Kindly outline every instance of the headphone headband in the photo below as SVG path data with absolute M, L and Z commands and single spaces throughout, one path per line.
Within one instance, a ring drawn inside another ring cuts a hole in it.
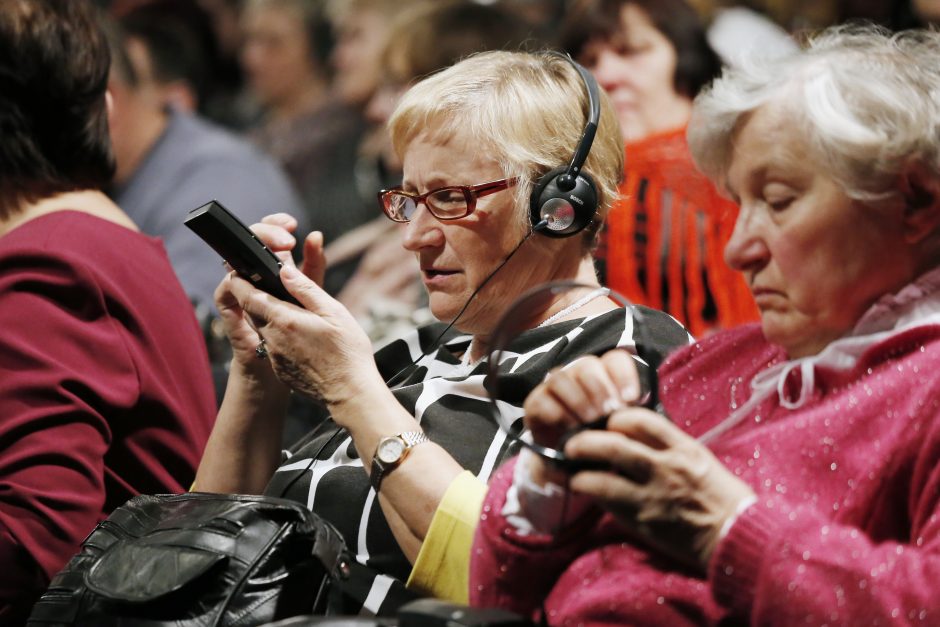
M 591 73 L 568 54 L 553 52 L 553 54 L 564 59 L 572 65 L 580 76 L 586 88 L 589 102 L 588 120 L 585 126 L 578 144 L 565 175 L 572 177 L 572 184 L 582 168 L 591 148 L 599 122 L 600 114 L 600 101 L 598 84 Z
M 586 88 L 589 106 L 588 118 L 569 164 L 557 167 L 546 173 L 536 182 L 530 201 L 530 218 L 533 229 L 550 237 L 568 237 L 581 231 L 592 223 L 598 206 L 596 185 L 589 175 L 580 173 L 587 158 L 594 140 L 600 117 L 600 102 L 599 87 L 590 72 L 566 54 L 552 51 L 550 55 L 559 57 L 574 67 Z

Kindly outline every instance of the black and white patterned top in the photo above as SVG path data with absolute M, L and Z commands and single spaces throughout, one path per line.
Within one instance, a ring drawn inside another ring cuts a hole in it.
M 285 459 L 266 489 L 266 494 L 304 502 L 311 510 L 337 527 L 358 563 L 373 573 L 357 593 L 363 608 L 344 608 L 344 613 L 357 613 L 359 609 L 382 615 L 393 614 L 398 604 L 396 595 L 412 568 L 392 535 L 350 436 L 329 420 L 285 453 Z M 439 324 L 426 326 L 381 349 L 375 356 L 380 372 L 387 381 L 402 380 L 393 391 L 401 405 L 414 415 L 429 438 L 448 451 L 462 467 L 472 472 L 485 483 L 497 467 L 518 449 L 496 422 L 487 386 L 488 365 L 485 359 L 475 364 L 463 364 L 458 356 L 468 348 L 471 336 L 452 333 L 437 350 L 413 363 L 437 338 L 444 326 Z M 504 423 L 521 421 L 524 398 L 552 368 L 565 364 L 582 355 L 603 353 L 614 347 L 635 347 L 634 337 L 650 348 L 643 355 L 665 356 L 672 348 L 689 343 L 690 337 L 681 325 L 665 314 L 643 308 L 644 332 L 637 335 L 628 310 L 620 309 L 582 319 L 572 320 L 524 331 L 502 350 L 498 372 L 498 403 Z

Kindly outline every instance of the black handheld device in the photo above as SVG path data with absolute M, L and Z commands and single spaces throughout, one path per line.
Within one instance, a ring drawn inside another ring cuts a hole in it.
M 282 300 L 299 305 L 298 301 L 286 290 L 279 278 L 279 271 L 283 264 L 280 260 L 249 228 L 217 201 L 213 200 L 189 212 L 184 224 L 208 244 L 240 275 L 258 288 Z

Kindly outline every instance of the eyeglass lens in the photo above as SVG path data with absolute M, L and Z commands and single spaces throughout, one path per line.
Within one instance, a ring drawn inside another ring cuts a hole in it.
M 455 188 L 444 188 L 429 194 L 424 201 L 433 215 L 439 218 L 455 218 L 462 217 L 468 213 L 468 199 L 461 189 Z M 405 220 L 410 221 L 418 206 L 413 197 L 398 193 L 391 193 L 388 197 L 388 205 L 390 210 L 395 216 Z

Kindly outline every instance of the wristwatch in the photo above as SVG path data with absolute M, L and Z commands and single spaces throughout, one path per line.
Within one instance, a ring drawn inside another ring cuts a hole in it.
M 430 439 L 421 431 L 410 431 L 386 437 L 379 441 L 372 460 L 370 480 L 375 491 L 378 492 L 383 478 L 401 463 L 413 447 Z

